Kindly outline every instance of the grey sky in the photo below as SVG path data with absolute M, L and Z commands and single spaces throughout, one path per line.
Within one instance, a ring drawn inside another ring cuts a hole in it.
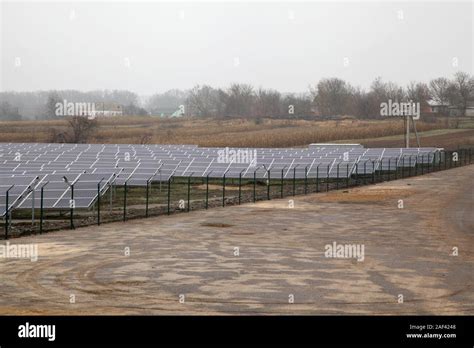
M 427 81 L 437 76 L 450 76 L 456 71 L 461 70 L 473 73 L 473 2 L 401 2 L 389 3 L 367 2 L 307 2 L 303 3 L 287 2 L 234 3 L 124 2 L 27 2 L 23 3 L 3 2 L 1 6 L 1 62 L 0 89 L 18 91 L 48 89 L 126 89 L 142 94 L 150 94 L 174 88 L 186 89 L 198 84 L 208 84 L 223 88 L 232 82 L 245 82 L 282 91 L 300 92 L 324 77 L 339 77 L 366 88 L 376 76 L 402 84 L 415 80 Z M 457 58 L 458 66 L 452 63 Z

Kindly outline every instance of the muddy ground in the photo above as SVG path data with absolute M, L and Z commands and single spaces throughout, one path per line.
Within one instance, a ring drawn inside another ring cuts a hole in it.
M 293 208 L 289 198 L 168 216 L 114 223 L 9 240 L 13 244 L 38 243 L 39 259 L 35 262 L 26 259 L 0 258 L 0 314 L 231 314 L 474 314 L 474 165 L 441 172 L 365 187 L 295 197 Z M 364 259 L 325 257 L 326 245 L 334 243 L 364 245 Z M 457 247 L 458 257 L 452 254 Z

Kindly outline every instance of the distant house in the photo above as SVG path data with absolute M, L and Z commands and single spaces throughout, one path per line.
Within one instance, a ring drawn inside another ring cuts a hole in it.
M 95 103 L 95 105 L 94 109 L 89 116 L 98 117 L 110 117 L 123 116 L 123 108 L 121 105 L 114 103 L 98 102 L 100 103 Z
M 431 100 L 427 102 L 427 106 L 425 110 L 424 111 L 423 109 L 424 113 L 434 114 L 447 115 L 450 107 L 449 103 L 442 103 L 432 100 Z
M 466 116 L 473 117 L 474 117 L 474 101 L 468 101 L 467 104 L 466 112 Z
M 429 114 L 446 115 L 453 117 L 459 116 L 463 116 L 463 109 L 458 106 L 452 105 L 448 103 L 440 103 L 433 100 L 428 101 L 428 106 L 425 113 Z M 467 104 L 465 116 L 470 117 L 474 117 L 474 101 L 468 101 Z
M 464 115 L 464 110 L 458 106 L 449 106 L 449 116 L 459 116 L 474 117 L 474 101 L 468 101 L 466 107 L 465 113 Z

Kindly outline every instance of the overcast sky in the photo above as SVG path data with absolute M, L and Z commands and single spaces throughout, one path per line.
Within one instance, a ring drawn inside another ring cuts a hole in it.
M 368 87 L 373 79 L 378 76 L 404 85 L 412 80 L 426 81 L 437 76 L 451 76 L 455 71 L 462 70 L 472 73 L 474 53 L 473 49 L 474 13 L 472 2 L 342 2 L 263 2 L 257 3 L 221 2 L 147 2 L 130 2 L 1 2 L 1 53 L 0 90 L 24 91 L 58 89 L 126 89 L 146 95 L 174 88 L 187 89 L 199 83 L 223 88 L 232 82 L 244 82 L 285 92 L 302 92 L 323 77 L 339 77 L 361 87 Z

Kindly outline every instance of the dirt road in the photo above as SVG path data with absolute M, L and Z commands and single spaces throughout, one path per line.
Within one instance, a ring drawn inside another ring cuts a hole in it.
M 25 259 L 0 259 L 0 314 L 434 314 L 474 314 L 474 165 L 447 171 L 350 190 L 294 197 L 294 207 L 290 198 L 181 214 L 50 233 L 10 240 L 11 244 L 38 243 L 39 259 L 35 262 Z M 326 253 L 334 243 L 338 246 L 352 244 L 365 252 L 357 257 Z

